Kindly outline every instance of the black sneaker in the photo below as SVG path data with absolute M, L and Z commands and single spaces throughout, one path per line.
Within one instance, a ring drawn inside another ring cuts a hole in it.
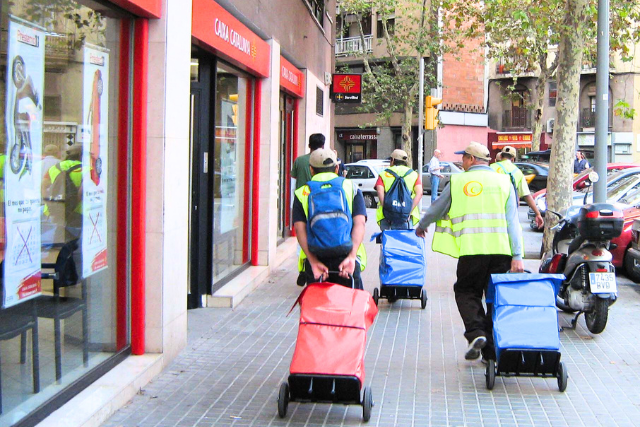
M 479 336 L 472 340 L 469 345 L 467 352 L 465 354 L 465 360 L 474 360 L 479 358 L 481 354 L 481 349 L 485 347 L 487 340 L 485 336 Z
M 296 282 L 298 286 L 302 286 L 301 287 L 306 285 L 306 276 L 305 272 L 300 272 Z

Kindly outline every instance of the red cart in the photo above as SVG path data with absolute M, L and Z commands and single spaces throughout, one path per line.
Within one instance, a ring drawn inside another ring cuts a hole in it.
M 364 365 L 364 358 L 366 346 L 366 333 L 376 317 L 378 310 L 371 296 L 368 292 L 330 283 L 315 283 L 307 286 L 298 299 L 301 309 L 298 337 L 288 380 L 281 385 L 278 400 L 278 412 L 280 417 L 285 418 L 289 401 L 354 404 L 363 405 L 363 418 L 366 423 L 370 418 L 373 398 L 369 387 L 362 387 L 365 378 Z

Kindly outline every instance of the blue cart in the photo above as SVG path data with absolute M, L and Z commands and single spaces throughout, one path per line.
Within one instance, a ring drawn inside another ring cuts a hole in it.
M 379 271 L 381 286 L 373 290 L 373 298 L 377 306 L 379 299 L 384 298 L 392 303 L 399 299 L 420 299 L 422 309 L 426 308 L 427 294 L 423 286 L 425 282 L 426 272 L 426 250 L 425 239 L 416 236 L 414 230 L 388 230 L 373 236 L 378 242 L 382 244 Z
M 532 274 L 528 273 L 516 274 L 492 274 L 488 288 L 486 301 L 493 304 L 493 335 L 496 349 L 497 361 L 489 360 L 486 370 L 486 385 L 489 390 L 493 389 L 496 376 L 519 376 L 550 377 L 557 378 L 558 387 L 561 392 L 565 391 L 568 379 L 566 367 L 561 360 L 558 318 L 555 302 L 555 296 L 565 276 L 558 274 Z

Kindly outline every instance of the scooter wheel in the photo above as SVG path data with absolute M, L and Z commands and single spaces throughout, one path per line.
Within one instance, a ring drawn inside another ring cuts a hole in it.
M 18 174 L 23 165 L 24 160 L 24 156 L 22 154 L 22 148 L 21 150 L 22 144 L 17 142 L 12 145 L 9 156 L 9 161 L 11 170 L 14 174 Z
M 488 390 L 492 390 L 494 388 L 495 382 L 495 361 L 493 360 L 488 360 L 488 363 L 485 374 L 486 378 L 486 386 Z
M 567 373 L 565 364 L 561 361 L 558 367 L 557 377 L 558 387 L 560 392 L 564 392 L 566 390 L 568 382 L 568 375 Z

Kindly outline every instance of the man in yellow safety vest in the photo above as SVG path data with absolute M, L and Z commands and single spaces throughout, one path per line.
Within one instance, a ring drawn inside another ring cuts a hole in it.
M 496 173 L 488 164 L 490 157 L 489 149 L 473 141 L 464 151 L 455 152 L 463 155 L 462 162 L 465 173 L 451 175 L 450 185 L 445 188 L 441 196 L 428 209 L 416 229 L 416 235 L 425 238 L 429 224 L 437 222 L 432 245 L 434 251 L 458 258 L 457 279 L 454 288 L 456 302 L 465 326 L 465 337 L 469 344 L 465 359 L 470 360 L 476 359 L 482 354 L 484 360 L 496 360 L 492 334 L 491 304 L 487 304 L 487 312 L 483 309 L 482 298 L 487 289 L 490 274 L 523 271 L 522 250 L 522 231 L 518 220 L 517 197 L 509 178 L 505 175 Z
M 366 208 L 362 194 L 351 181 L 337 175 L 339 165 L 335 153 L 330 149 L 321 148 L 312 152 L 309 161 L 312 179 L 295 191 L 295 195 L 292 216 L 298 242 L 302 250 L 300 254 L 299 269 L 306 274 L 306 283 L 325 281 L 329 276 L 329 271 L 339 271 L 338 275 L 331 275 L 332 282 L 351 287 L 352 281 L 348 276 L 353 276 L 353 286 L 358 289 L 363 289 L 360 274 L 366 263 L 366 254 L 363 243 L 366 218 Z M 340 208 L 324 212 L 321 205 L 329 203 L 317 195 L 322 192 L 327 195 L 330 189 L 332 196 L 328 196 L 332 201 L 336 200 Z M 314 205 L 310 207 L 310 201 L 313 197 Z M 335 238 L 342 233 L 343 239 Z M 337 241 L 340 246 L 332 246 Z M 323 228 L 323 222 L 328 228 Z M 325 233 L 319 234 L 323 229 Z
M 376 183 L 375 187 L 379 200 L 377 211 L 377 221 L 382 231 L 392 229 L 409 229 L 416 225 L 420 219 L 418 206 L 423 194 L 423 189 L 421 180 L 417 172 L 407 166 L 408 156 L 406 152 L 397 148 L 391 154 L 391 160 L 390 167 L 385 170 L 380 174 Z M 385 217 L 383 208 L 390 189 L 396 178 L 393 174 L 404 180 L 407 188 L 411 193 L 412 203 L 409 216 L 402 221 L 394 222 Z
M 496 162 L 490 165 L 496 172 L 509 175 L 518 197 L 524 199 L 527 204 L 535 214 L 535 220 L 537 228 L 541 229 L 543 225 L 543 219 L 535 203 L 523 174 L 517 166 L 512 163 L 516 158 L 517 153 L 515 147 L 507 146 L 499 153 L 500 157 L 500 161 L 496 155 Z

